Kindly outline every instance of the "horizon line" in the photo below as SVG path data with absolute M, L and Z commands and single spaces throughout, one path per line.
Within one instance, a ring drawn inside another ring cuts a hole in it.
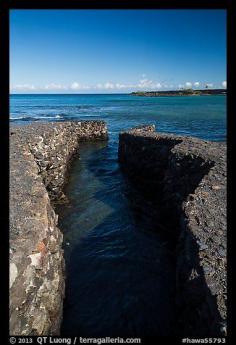
M 173 90 L 153 90 L 135 91 L 125 92 L 119 93 L 121 92 L 105 93 L 59 93 L 51 92 L 49 93 L 41 92 L 25 93 L 24 92 L 12 93 L 10 91 L 9 95 L 34 95 L 38 94 L 45 95 L 113 95 L 118 94 L 122 95 L 127 94 L 129 95 L 133 93 L 138 93 L 157 92 L 174 92 L 178 91 L 179 92 L 187 90 L 188 89 L 179 89 Z M 191 89 L 194 91 L 205 91 L 218 90 L 222 90 L 227 91 L 227 88 L 211 88 L 207 89 Z

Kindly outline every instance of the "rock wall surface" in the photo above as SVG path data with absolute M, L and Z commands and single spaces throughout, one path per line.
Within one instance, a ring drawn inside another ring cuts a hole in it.
M 181 336 L 210 337 L 226 335 L 226 305 L 227 299 L 226 288 L 226 145 L 222 143 L 210 142 L 195 138 L 161 134 L 155 132 L 155 126 L 144 126 L 120 133 L 119 142 L 119 159 L 122 169 L 141 187 L 155 196 L 156 203 L 162 222 L 162 231 L 166 231 L 171 239 L 175 241 L 176 259 L 176 325 L 175 334 Z
M 78 151 L 80 141 L 89 140 L 107 140 L 107 129 L 104 121 L 83 121 L 79 122 L 36 123 L 25 126 L 12 126 L 10 130 L 10 294 L 9 298 L 10 310 L 10 335 L 59 335 L 61 322 L 64 293 L 64 264 L 63 251 L 61 247 L 63 236 L 57 226 L 58 217 L 55 213 L 52 204 L 63 198 L 62 188 L 65 181 L 67 169 L 72 156 Z

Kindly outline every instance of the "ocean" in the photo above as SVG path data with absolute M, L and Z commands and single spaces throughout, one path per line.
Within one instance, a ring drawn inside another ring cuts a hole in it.
M 226 141 L 226 96 L 150 97 L 120 95 L 12 95 L 10 101 L 10 122 L 23 125 L 34 121 L 97 120 L 104 119 L 108 124 L 109 142 L 87 143 L 80 143 L 80 157 L 74 160 L 70 170 L 70 175 L 64 190 L 70 203 L 58 207 L 59 227 L 63 233 L 63 244 L 66 266 L 66 290 L 61 331 L 62 336 L 74 336 L 94 337 L 109 336 L 132 337 L 172 335 L 174 330 L 176 317 L 175 310 L 175 257 L 172 246 L 155 223 L 154 213 L 158 211 L 150 201 L 143 198 L 131 185 L 120 169 L 117 159 L 118 133 L 123 130 L 143 124 L 155 124 L 157 131 L 198 137 L 207 140 Z
M 170 97 L 143 97 L 126 94 L 92 95 L 40 95 L 10 95 L 10 121 L 14 123 L 25 124 L 34 121 L 53 121 L 102 119 L 106 121 L 108 125 L 108 131 L 113 134 L 125 129 L 142 124 L 155 124 L 158 131 L 163 132 L 168 132 L 176 134 L 196 136 L 203 139 L 217 141 L 226 141 L 226 96 L 202 96 Z

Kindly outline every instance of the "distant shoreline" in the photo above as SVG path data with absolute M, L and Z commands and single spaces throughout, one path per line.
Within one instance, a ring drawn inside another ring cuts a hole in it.
M 131 95 L 140 96 L 151 97 L 170 96 L 198 96 L 217 95 L 225 95 L 227 94 L 227 90 L 223 89 L 208 89 L 200 90 L 184 89 L 186 90 L 162 91 L 154 91 L 132 92 Z
M 11 93 L 8 95 L 13 96 L 55 96 L 53 95 L 59 96 L 63 96 L 63 95 L 67 96 L 71 95 L 72 96 L 78 95 L 87 96 L 92 96 L 119 95 L 119 96 L 124 95 L 146 96 L 179 96 L 183 96 L 188 95 L 186 96 L 205 95 L 226 95 L 228 90 L 224 89 L 207 89 L 205 90 L 182 90 L 160 91 L 138 91 L 122 93 L 50 93 L 35 93 L 37 92 L 31 93 Z

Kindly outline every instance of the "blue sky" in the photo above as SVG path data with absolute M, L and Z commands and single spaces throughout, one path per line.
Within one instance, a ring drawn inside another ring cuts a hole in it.
M 178 89 L 184 87 L 205 88 L 206 84 L 212 88 L 226 87 L 226 10 L 221 10 L 12 10 L 10 14 L 10 88 L 12 93 L 123 93 L 140 90 L 157 90 Z

